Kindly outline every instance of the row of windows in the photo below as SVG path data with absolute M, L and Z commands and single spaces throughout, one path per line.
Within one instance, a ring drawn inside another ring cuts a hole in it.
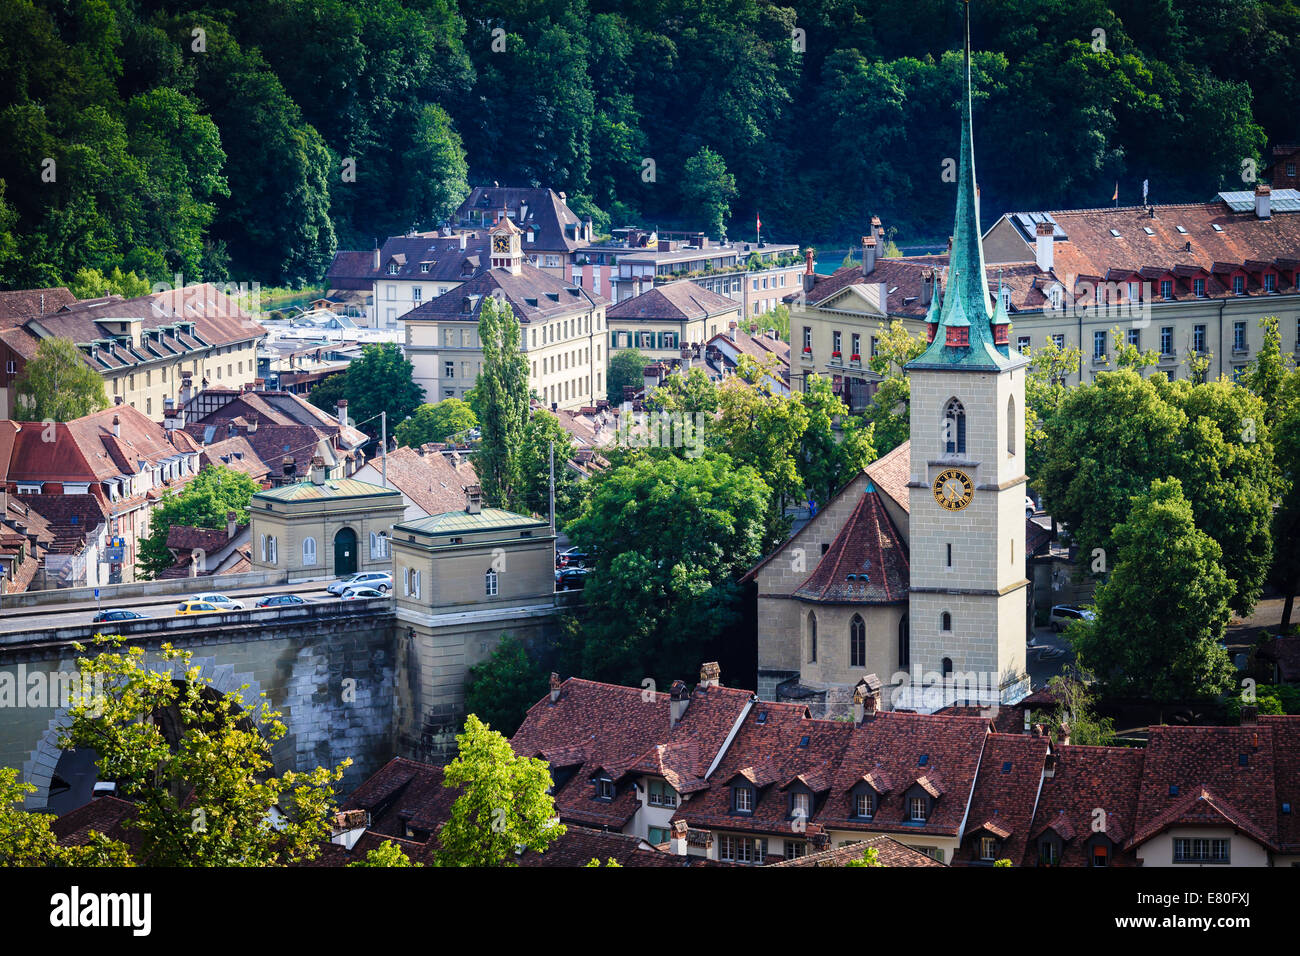
M 628 348 L 653 349 L 680 349 L 681 341 L 680 333 L 669 331 L 660 332 L 650 331 L 626 331 L 616 330 L 610 332 L 610 343 L 612 349 Z
M 850 667 L 866 667 L 866 643 L 865 622 L 860 615 L 854 614 L 850 622 Z M 904 615 L 899 624 L 898 643 L 899 666 L 910 666 L 910 642 L 908 616 Z M 808 642 L 807 659 L 808 663 L 817 663 L 818 639 L 816 613 L 810 611 L 808 615 Z
M 529 348 L 538 348 L 539 330 L 541 346 L 559 341 L 566 341 L 574 337 L 592 333 L 592 316 L 582 316 L 574 319 L 560 320 L 530 329 Z M 595 317 L 595 328 L 601 330 L 601 318 L 598 312 Z

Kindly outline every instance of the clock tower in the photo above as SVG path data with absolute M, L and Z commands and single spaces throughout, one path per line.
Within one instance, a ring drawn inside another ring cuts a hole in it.
M 910 423 L 910 693 L 899 693 L 896 705 L 928 712 L 955 702 L 977 704 L 1012 703 L 1028 692 L 1025 670 L 1026 613 L 1024 408 L 1026 359 L 1009 345 L 1010 321 L 1000 294 L 990 303 L 981 239 L 972 138 L 969 1 L 965 21 L 965 81 L 955 222 L 944 293 L 932 299 L 927 317 L 928 347 L 907 366 L 911 388 Z
M 522 231 L 507 217 L 503 217 L 490 231 L 491 245 L 491 268 L 504 268 L 517 276 L 520 272 L 523 260 L 521 244 Z

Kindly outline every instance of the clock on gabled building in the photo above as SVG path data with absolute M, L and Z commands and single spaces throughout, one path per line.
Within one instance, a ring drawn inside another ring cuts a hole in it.
M 516 275 L 520 273 L 524 257 L 521 248 L 521 240 L 522 232 L 509 217 L 504 217 L 490 230 L 491 248 L 491 267 L 505 269 Z

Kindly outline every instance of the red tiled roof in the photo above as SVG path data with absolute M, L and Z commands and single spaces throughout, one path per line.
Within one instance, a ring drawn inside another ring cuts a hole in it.
M 1065 745 L 1055 749 L 1055 775 L 1044 781 L 1037 810 L 1029 830 L 1030 839 L 1023 858 L 1024 865 L 1034 866 L 1038 859 L 1038 837 L 1050 829 L 1063 839 L 1060 863 L 1064 866 L 1090 866 L 1087 844 L 1100 811 L 1105 814 L 1106 829 L 1115 842 L 1109 862 L 1113 866 L 1137 865 L 1135 854 L 1123 848 L 1124 835 L 1133 832 L 1145 751 L 1134 748 Z
M 984 833 L 994 836 L 1003 843 L 997 858 L 1006 858 L 1018 865 L 1024 857 L 1050 742 L 1046 736 L 994 733 L 987 738 L 970 806 L 966 836 L 953 861 L 979 861 L 979 837 Z
M 878 489 L 888 495 L 906 511 L 910 511 L 910 494 L 909 490 L 910 472 L 910 440 L 902 443 L 867 467 L 866 472 Z
M 140 461 L 155 463 L 178 454 L 178 449 L 168 440 L 166 431 L 132 406 L 123 404 L 111 407 L 65 423 L 56 424 L 53 442 L 45 440 L 46 426 L 41 423 L 23 423 L 15 443 L 9 467 L 9 481 L 54 481 L 95 482 L 125 474 L 137 474 Z M 114 437 L 114 418 L 120 425 L 120 437 Z
M 771 865 L 779 867 L 842 867 L 851 862 L 860 861 L 867 849 L 874 848 L 877 852 L 877 858 L 883 867 L 943 867 L 944 864 L 923 853 L 882 834 L 866 835 L 861 841 L 813 853 L 794 859 L 780 861 Z
M 77 302 L 76 298 L 66 287 L 49 287 L 45 288 L 0 292 L 0 329 L 11 328 L 21 324 L 30 318 L 53 312 Z
M 434 451 L 424 455 L 408 447 L 399 447 L 387 454 L 387 479 L 390 485 L 396 488 L 428 515 L 437 515 L 463 509 L 465 500 L 464 486 L 479 483 L 472 463 L 465 459 L 456 467 L 442 453 Z M 377 470 L 383 467 L 378 457 L 369 464 Z
M 888 515 L 873 485 L 869 482 L 859 502 L 811 574 L 794 592 L 795 597 L 805 601 L 841 604 L 891 604 L 906 600 L 909 586 L 909 569 L 907 548 Z
M 1132 846 L 1150 837 L 1187 794 L 1206 788 L 1213 793 L 1216 806 L 1228 808 L 1257 824 L 1260 842 L 1270 846 L 1276 842 L 1278 810 L 1275 787 L 1275 769 L 1271 723 L 1239 727 L 1151 726 L 1144 761 L 1136 828 Z
M 737 312 L 740 306 L 736 301 L 708 290 L 686 278 L 655 287 L 610 306 L 606 312 L 606 318 L 623 320 L 644 319 L 678 321 L 688 321 L 728 312 Z

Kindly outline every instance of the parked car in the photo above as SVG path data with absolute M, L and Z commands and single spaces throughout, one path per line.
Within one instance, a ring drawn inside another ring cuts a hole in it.
M 1031 519 L 1037 511 L 1037 506 L 1030 496 L 1026 495 L 1025 498 L 1025 503 L 1026 517 Z
M 1092 621 L 1095 616 L 1093 611 L 1071 605 L 1055 605 L 1051 610 L 1049 618 L 1049 624 L 1055 632 L 1060 632 L 1073 621 L 1080 620 Z
M 108 609 L 98 612 L 93 619 L 93 623 L 115 622 L 144 619 L 145 615 L 130 610 L 120 609 Z
M 345 590 L 341 596 L 341 600 L 345 601 L 354 600 L 361 600 L 387 597 L 385 593 L 375 588 L 366 586 L 368 587 L 352 587 Z
M 391 575 L 386 572 L 358 572 L 336 580 L 327 587 L 329 594 L 340 595 L 349 588 L 361 586 L 372 587 L 385 592 L 392 588 L 393 584 Z
M 585 579 L 590 571 L 584 567 L 568 567 L 559 569 L 555 572 L 556 590 L 582 589 L 585 585 Z
M 556 568 L 574 567 L 585 568 L 589 557 L 589 554 L 579 551 L 576 547 L 572 547 L 556 555 Z
M 294 594 L 283 594 L 263 597 L 255 605 L 256 608 L 271 608 L 295 606 L 307 604 L 306 600 L 299 596 Z
M 245 610 L 244 604 L 233 600 L 227 596 L 222 594 L 213 593 L 192 596 L 189 600 L 211 603 L 226 611 L 239 610 Z
M 189 615 L 209 613 L 218 613 L 224 609 L 211 602 L 189 599 L 180 604 L 175 612 L 176 615 Z

